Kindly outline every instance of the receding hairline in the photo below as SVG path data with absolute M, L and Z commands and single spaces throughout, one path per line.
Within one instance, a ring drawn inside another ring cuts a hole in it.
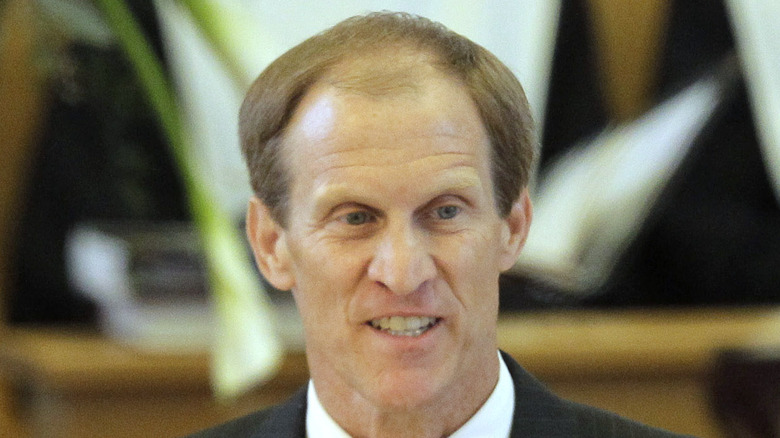
M 240 123 L 243 152 L 249 166 L 255 193 L 271 206 L 275 219 L 283 219 L 285 209 L 289 173 L 279 167 L 279 147 L 291 117 L 301 100 L 339 68 L 357 59 L 378 59 L 371 54 L 400 46 L 419 56 L 429 56 L 425 64 L 443 72 L 451 79 L 465 85 L 472 101 L 477 105 L 481 120 L 489 135 L 495 175 L 499 176 L 494 182 L 500 209 L 505 215 L 520 189 L 528 182 L 536 152 L 533 136 L 533 124 L 522 87 L 510 70 L 485 48 L 437 22 L 410 14 L 384 11 L 350 18 L 308 39 L 281 56 L 265 69 L 252 85 L 242 105 Z M 381 96 L 414 91 L 419 79 L 418 70 L 394 76 L 388 74 L 341 76 L 337 85 L 367 95 Z
M 389 48 L 393 55 L 382 58 L 382 63 L 376 63 L 374 59 L 383 55 L 374 53 L 363 56 L 359 54 L 346 58 L 329 69 L 310 85 L 301 96 L 284 127 L 276 138 L 282 165 L 288 175 L 291 167 L 291 150 L 289 146 L 289 136 L 307 106 L 306 102 L 323 92 L 333 92 L 338 96 L 353 96 L 378 101 L 401 99 L 417 100 L 432 92 L 431 86 L 437 87 L 437 83 L 445 82 L 462 90 L 463 95 L 471 107 L 481 136 L 489 143 L 485 124 L 480 115 L 476 103 L 464 81 L 456 75 L 440 67 L 440 63 L 435 54 L 414 48 L 404 48 L 400 53 Z M 385 64 L 391 68 L 383 68 L 382 64 Z
M 410 42 L 401 41 L 379 46 L 376 50 L 369 53 L 359 53 L 344 57 L 331 66 L 313 83 L 309 86 L 304 95 L 308 95 L 312 88 L 329 84 L 339 90 L 374 96 L 403 94 L 420 92 L 424 81 L 433 76 L 439 76 L 454 83 L 464 84 L 462 78 L 448 69 L 442 57 L 429 48 L 420 47 Z

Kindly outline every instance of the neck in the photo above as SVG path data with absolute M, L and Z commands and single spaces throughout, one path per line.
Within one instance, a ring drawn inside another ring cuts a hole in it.
M 459 383 L 446 388 L 442 393 L 423 403 L 408 404 L 401 400 L 396 400 L 391 404 L 382 404 L 368 399 L 352 388 L 345 387 L 335 387 L 331 384 L 319 385 L 322 380 L 314 372 L 312 376 L 320 402 L 331 417 L 351 436 L 357 438 L 411 437 L 418 438 L 440 438 L 454 433 L 476 413 L 489 397 L 498 382 L 499 368 L 498 359 L 494 352 L 490 360 L 485 361 L 480 375 L 470 379 L 458 379 Z M 351 394 L 347 398 L 343 394 Z

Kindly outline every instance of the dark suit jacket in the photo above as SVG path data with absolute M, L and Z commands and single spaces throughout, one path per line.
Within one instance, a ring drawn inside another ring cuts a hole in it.
M 563 400 L 548 391 L 542 384 L 529 374 L 507 354 L 502 354 L 514 382 L 516 402 L 510 438 L 607 438 L 611 437 L 660 438 L 681 437 L 675 434 L 646 426 L 605 411 Z M 286 403 L 267 410 L 260 411 L 190 436 L 190 438 L 258 438 L 262 437 L 285 438 L 305 438 L 306 396 L 306 387 L 299 391 Z

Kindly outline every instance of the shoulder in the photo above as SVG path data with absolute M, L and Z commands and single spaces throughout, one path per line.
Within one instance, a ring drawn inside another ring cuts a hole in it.
M 572 402 L 563 400 L 562 402 L 567 406 L 574 417 L 581 438 L 600 438 L 608 436 L 617 437 L 649 438 L 681 438 L 685 436 L 677 434 L 664 430 L 648 426 L 601 409 Z
M 306 391 L 305 387 L 300 390 L 286 403 L 267 409 L 258 411 L 188 436 L 187 438 L 215 438 L 278 437 L 301 438 L 305 436 Z
M 271 414 L 274 409 L 269 409 L 256 412 L 210 428 L 187 436 L 187 438 L 211 438 L 248 437 L 258 430 Z
M 508 355 L 503 352 L 502 356 L 512 376 L 515 389 L 515 410 L 512 429 L 512 437 L 601 438 L 618 437 L 647 438 L 674 438 L 683 436 L 648 426 L 601 409 L 561 399 L 550 391 L 540 382 L 526 371 Z

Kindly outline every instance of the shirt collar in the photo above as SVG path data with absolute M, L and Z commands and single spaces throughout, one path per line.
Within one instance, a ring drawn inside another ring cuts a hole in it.
M 308 385 L 307 396 L 306 425 L 306 434 L 307 438 L 320 438 L 324 437 L 341 438 L 350 438 L 350 435 L 346 433 L 324 409 L 318 398 L 312 381 L 310 380 Z
M 499 352 L 500 369 L 498 383 L 487 400 L 477 412 L 460 428 L 452 434 L 449 438 L 508 437 L 511 429 L 514 408 L 515 396 L 512 378 L 504 361 Z M 320 403 L 311 380 L 308 385 L 307 399 L 306 428 L 308 438 L 318 438 L 322 437 L 335 438 L 351 438 L 325 410 Z

